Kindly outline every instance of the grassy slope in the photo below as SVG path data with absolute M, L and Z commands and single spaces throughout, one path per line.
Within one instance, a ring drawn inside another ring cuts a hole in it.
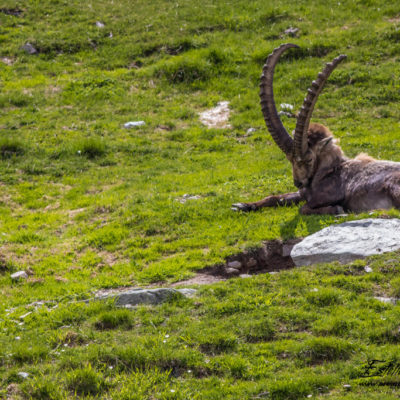
M 300 237 L 336 221 L 334 217 L 299 216 L 296 206 L 246 215 L 230 212 L 230 203 L 293 190 L 288 162 L 266 134 L 258 103 L 257 88 L 262 63 L 270 50 L 289 39 L 302 47 L 283 59 L 277 68 L 275 90 L 277 101 L 301 106 L 305 90 L 325 62 L 344 52 L 349 59 L 332 75 L 313 118 L 328 125 L 342 141 L 343 149 L 351 156 L 365 150 L 375 157 L 399 160 L 399 108 L 400 6 L 381 1 L 239 1 L 225 2 L 159 1 L 7 1 L 0 2 L 0 88 L 0 220 L 1 272 L 0 339 L 2 386 L 17 381 L 16 372 L 28 369 L 32 377 L 21 385 L 21 396 L 39 398 L 73 397 L 74 390 L 97 398 L 101 395 L 117 398 L 175 398 L 244 398 L 268 391 L 271 398 L 294 398 L 331 391 L 330 398 L 358 398 L 360 390 L 366 398 L 381 398 L 380 389 L 356 388 L 356 394 L 342 394 L 341 385 L 357 376 L 357 366 L 368 357 L 395 357 L 397 307 L 382 305 L 368 299 L 374 295 L 399 291 L 396 256 L 374 260 L 374 274 L 360 273 L 359 266 L 308 269 L 226 283 L 203 289 L 198 299 L 172 303 L 153 310 L 143 308 L 132 312 L 116 312 L 111 305 L 68 305 L 70 299 L 88 296 L 96 288 L 181 280 L 200 267 L 222 261 L 225 256 L 259 244 L 262 239 Z M 231 101 L 233 129 L 209 130 L 200 125 L 197 114 L 221 100 Z M 37 300 L 62 301 L 57 311 L 35 311 L 19 326 L 15 321 L 30 308 L 24 305 Z M 35 273 L 27 282 L 12 285 L 9 272 L 29 268 Z M 124 122 L 144 119 L 146 126 L 131 130 L 123 129 Z M 300 38 L 287 38 L 281 33 L 291 25 L 300 29 Z M 29 41 L 40 53 L 28 56 L 20 47 Z M 177 199 L 187 192 L 202 198 L 180 204 Z M 112 330 L 101 325 L 116 315 Z M 250 126 L 258 129 L 251 137 L 243 137 Z M 293 128 L 293 120 L 284 121 L 289 130 Z M 105 28 L 96 27 L 96 20 L 105 23 Z M 310 281 L 318 291 L 310 293 Z

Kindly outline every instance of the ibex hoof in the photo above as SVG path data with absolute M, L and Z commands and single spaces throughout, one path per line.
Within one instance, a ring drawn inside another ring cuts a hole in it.
M 235 211 L 239 211 L 246 212 L 252 211 L 256 208 L 250 204 L 244 203 L 234 203 L 236 204 L 232 204 L 231 210 Z

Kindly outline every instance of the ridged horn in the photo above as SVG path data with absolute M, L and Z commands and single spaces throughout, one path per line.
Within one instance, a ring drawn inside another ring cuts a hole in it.
M 297 118 L 297 120 L 294 137 L 294 154 L 297 160 L 301 160 L 308 149 L 307 134 L 312 113 L 318 97 L 330 75 L 340 62 L 346 58 L 346 55 L 340 55 L 334 59 L 331 63 L 327 63 L 323 71 L 319 73 L 317 79 L 313 81 L 311 86 L 308 90 L 308 92 Z
M 268 129 L 273 139 L 282 151 L 287 155 L 293 153 L 293 140 L 284 127 L 278 114 L 275 104 L 273 92 L 273 78 L 275 66 L 283 52 L 290 48 L 296 48 L 300 47 L 294 44 L 287 43 L 282 45 L 274 50 L 268 57 L 264 66 L 261 78 L 260 89 L 261 109 Z

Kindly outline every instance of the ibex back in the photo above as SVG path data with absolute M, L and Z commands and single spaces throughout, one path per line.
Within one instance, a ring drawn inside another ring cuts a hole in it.
M 296 192 L 269 196 L 257 202 L 243 203 L 237 203 L 232 206 L 234 210 L 249 211 L 257 210 L 263 207 L 272 207 L 295 204 L 306 201 L 299 211 L 303 214 L 337 214 L 345 211 L 352 212 L 359 212 L 377 209 L 388 209 L 394 207 L 400 209 L 400 162 L 380 161 L 362 153 L 354 159 L 347 158 L 335 140 L 328 128 L 320 124 L 310 123 L 311 116 L 318 97 L 329 76 L 336 67 L 347 56 L 341 55 L 326 65 L 324 69 L 312 83 L 298 115 L 293 138 L 288 134 L 281 121 L 275 105 L 273 91 L 273 77 L 275 66 L 283 52 L 290 48 L 299 47 L 293 44 L 284 44 L 272 52 L 267 59 L 261 78 L 260 91 L 262 112 L 269 131 L 273 139 L 292 164 L 294 185 L 300 190 Z

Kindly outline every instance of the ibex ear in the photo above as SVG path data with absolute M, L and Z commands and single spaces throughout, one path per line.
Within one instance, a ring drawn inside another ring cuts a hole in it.
M 318 147 L 320 151 L 321 150 L 328 144 L 331 143 L 334 138 L 331 136 L 329 137 L 328 137 L 322 140 L 318 143 Z

